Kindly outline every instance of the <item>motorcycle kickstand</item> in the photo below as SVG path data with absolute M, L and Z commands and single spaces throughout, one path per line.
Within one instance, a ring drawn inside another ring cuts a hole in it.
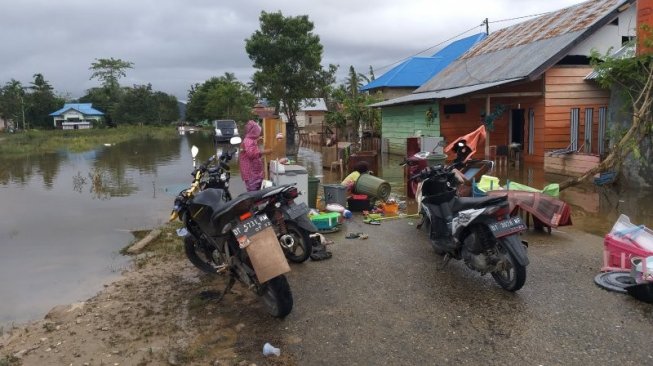
M 221 294 L 216 298 L 215 297 L 216 302 L 220 302 L 225 296 L 228 292 L 230 292 L 235 283 L 235 278 L 232 276 L 231 276 L 227 284 L 227 285 Z
M 438 270 L 442 270 L 447 266 L 451 259 L 451 255 L 448 253 L 446 253 L 443 258 L 441 264 L 438 266 L 437 267 Z

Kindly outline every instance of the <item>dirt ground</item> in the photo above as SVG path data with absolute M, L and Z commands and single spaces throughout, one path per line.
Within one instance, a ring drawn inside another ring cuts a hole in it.
M 592 282 L 602 266 L 602 238 L 568 226 L 547 234 L 530 229 L 523 237 L 530 242 L 528 252 L 530 263 L 525 287 L 513 294 L 503 290 L 487 275 L 482 277 L 457 260 L 443 266 L 441 257 L 434 253 L 423 230 L 417 231 L 413 219 L 387 220 L 380 226 L 365 225 L 357 215 L 338 232 L 330 235 L 333 259 L 293 265 L 288 277 L 294 299 L 294 310 L 283 320 L 270 317 L 254 295 L 239 285 L 220 303 L 200 297 L 202 291 L 222 289 L 225 281 L 200 274 L 184 257 L 179 240 L 168 227 L 157 242 L 148 246 L 148 254 L 134 258 L 134 268 L 91 300 L 54 309 L 42 320 L 12 330 L 0 338 L 0 366 L 17 365 L 358 365 L 500 365 L 653 364 L 650 337 L 653 321 L 653 306 L 625 295 L 601 289 Z M 281 357 L 263 357 L 261 350 L 266 341 L 281 349 Z M 346 233 L 365 232 L 369 239 L 346 239 Z
M 200 297 L 202 291 L 218 291 L 224 288 L 224 278 L 202 274 L 185 259 L 177 237 L 169 230 L 165 230 L 161 237 L 147 248 L 154 251 L 136 258 L 132 269 L 128 270 L 119 281 L 109 284 L 96 296 L 84 302 L 55 307 L 41 320 L 6 331 L 0 339 L 0 365 L 208 365 L 292 365 L 297 363 L 283 351 L 280 357 L 265 359 L 261 352 L 265 341 L 283 349 L 288 340 L 260 329 L 274 329 L 275 324 L 284 322 L 268 315 L 253 294 L 237 284 L 232 292 L 219 303 Z

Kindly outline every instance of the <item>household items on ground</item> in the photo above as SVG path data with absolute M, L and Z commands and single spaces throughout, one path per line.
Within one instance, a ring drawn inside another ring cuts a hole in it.
M 641 301 L 653 303 L 653 231 L 644 225 L 636 225 L 632 223 L 627 215 L 621 214 L 609 233 L 604 236 L 603 262 L 602 273 L 595 277 L 596 284 L 605 289 L 618 292 L 627 293 Z

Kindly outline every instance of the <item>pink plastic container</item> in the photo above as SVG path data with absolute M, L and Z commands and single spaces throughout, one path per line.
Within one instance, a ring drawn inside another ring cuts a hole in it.
M 638 245 L 631 239 L 627 236 L 619 236 L 611 234 L 607 234 L 604 239 L 604 262 L 602 271 L 610 271 L 631 270 L 631 257 L 640 257 L 645 258 L 649 256 L 653 256 L 653 252 L 644 249 Z

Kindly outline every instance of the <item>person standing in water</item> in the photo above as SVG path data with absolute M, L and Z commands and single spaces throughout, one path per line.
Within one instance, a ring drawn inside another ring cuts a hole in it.
M 260 189 L 262 181 L 264 178 L 264 165 L 262 156 L 270 154 L 272 150 L 268 149 L 259 150 L 258 141 L 261 136 L 261 128 L 257 122 L 249 120 L 244 128 L 246 133 L 241 146 L 241 151 L 239 155 L 239 161 L 241 176 L 246 186 L 247 191 L 255 191 Z

